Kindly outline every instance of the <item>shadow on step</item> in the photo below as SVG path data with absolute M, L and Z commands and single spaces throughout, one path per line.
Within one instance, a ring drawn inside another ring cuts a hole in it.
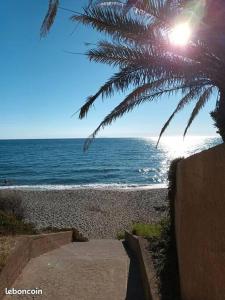
M 130 259 L 129 272 L 128 277 L 127 292 L 126 299 L 124 300 L 145 300 L 144 294 L 144 290 L 142 284 L 140 272 L 138 263 L 136 259 L 132 254 L 131 252 L 127 247 L 125 243 L 123 243 L 123 245 Z

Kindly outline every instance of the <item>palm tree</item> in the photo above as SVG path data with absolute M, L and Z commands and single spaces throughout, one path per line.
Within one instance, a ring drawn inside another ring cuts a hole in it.
M 72 16 L 72 20 L 80 22 L 106 34 L 109 38 L 103 41 L 99 41 L 94 49 L 89 50 L 86 54 L 91 61 L 103 63 L 119 68 L 117 72 L 103 84 L 95 94 L 89 97 L 78 113 L 81 120 L 86 116 L 98 97 L 108 98 L 118 91 L 125 91 L 132 87 L 133 91 L 127 95 L 123 101 L 108 114 L 84 144 L 86 150 L 90 143 L 100 130 L 144 102 L 152 101 L 164 96 L 168 96 L 178 93 L 183 95 L 172 114 L 164 125 L 159 136 L 159 140 L 175 115 L 193 100 L 195 105 L 184 132 L 184 136 L 199 112 L 210 99 L 217 97 L 216 108 L 211 114 L 219 133 L 225 142 L 225 87 L 224 83 L 225 75 L 225 28 L 223 24 L 225 17 L 225 5 L 222 0 L 198 0 L 194 1 L 186 0 L 140 0 L 138 1 L 129 1 L 124 9 L 124 4 L 118 3 L 114 5 L 92 5 L 82 13 Z M 171 44 L 170 36 L 175 24 L 188 24 L 192 30 L 192 34 L 186 46 L 180 47 Z

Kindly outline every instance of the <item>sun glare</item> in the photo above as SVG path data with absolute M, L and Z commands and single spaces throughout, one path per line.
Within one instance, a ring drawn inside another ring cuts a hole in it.
M 185 46 L 189 42 L 191 35 L 191 29 L 188 23 L 187 22 L 185 23 L 181 23 L 174 26 L 169 35 L 170 42 L 175 45 L 180 46 Z

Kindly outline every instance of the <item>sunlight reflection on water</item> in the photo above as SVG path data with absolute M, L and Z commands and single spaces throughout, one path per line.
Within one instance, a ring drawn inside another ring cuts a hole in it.
M 202 151 L 210 148 L 220 143 L 220 138 L 215 137 L 197 136 L 188 136 L 184 140 L 182 136 L 171 136 L 169 137 L 164 137 L 162 138 L 158 147 L 158 154 L 160 158 L 160 166 L 156 173 L 155 179 L 155 183 L 163 183 L 167 182 L 167 175 L 170 164 L 172 160 L 178 158 L 183 157 L 187 157 Z M 156 137 L 152 137 L 150 138 L 146 138 L 145 141 L 146 144 L 152 144 L 156 145 L 158 138 Z

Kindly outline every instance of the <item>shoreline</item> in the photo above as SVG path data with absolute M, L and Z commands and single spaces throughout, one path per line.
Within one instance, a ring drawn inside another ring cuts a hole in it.
M 46 227 L 69 228 L 75 228 L 85 236 L 92 239 L 107 238 L 111 239 L 116 238 L 117 234 L 122 231 L 131 229 L 132 223 L 137 222 L 150 223 L 159 221 L 166 213 L 167 205 L 167 189 L 163 188 L 146 189 L 108 189 L 79 188 L 75 189 L 52 190 L 22 189 L 1 189 L 2 194 L 6 193 L 8 196 L 12 195 L 22 200 L 22 205 L 24 209 L 24 213 L 25 221 L 32 223 L 39 229 Z
M 48 191 L 76 190 L 87 190 L 91 189 L 96 190 L 140 190 L 165 189 L 167 188 L 167 184 L 151 184 L 147 185 L 135 184 L 93 184 L 73 185 L 59 184 L 53 185 L 49 184 L 49 185 L 42 184 L 44 185 L 20 185 L 4 186 L 0 186 L 0 191 L 9 190 L 13 190 L 44 191 Z

